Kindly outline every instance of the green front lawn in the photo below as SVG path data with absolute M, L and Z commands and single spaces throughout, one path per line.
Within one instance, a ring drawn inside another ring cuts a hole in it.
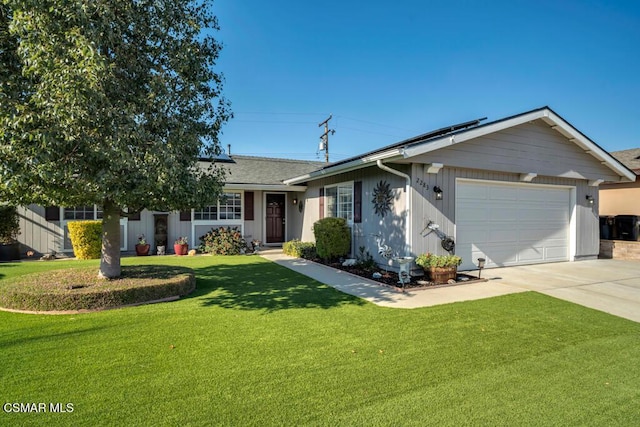
M 349 425 L 636 425 L 640 406 L 640 324 L 538 294 L 528 293 L 414 310 L 382 308 L 350 296 L 255 256 L 219 257 L 174 257 L 124 258 L 123 264 L 158 263 L 187 266 L 197 271 L 197 290 L 185 300 L 88 314 L 56 316 L 0 313 L 0 403 L 53 403 L 72 404 L 74 412 L 26 414 L 0 411 L 0 425 Z M 93 261 L 0 263 L 0 286 L 18 275 L 53 268 L 90 265 Z

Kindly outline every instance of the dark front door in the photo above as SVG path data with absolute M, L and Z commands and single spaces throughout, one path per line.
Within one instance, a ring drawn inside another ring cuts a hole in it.
M 281 243 L 284 241 L 285 207 L 285 194 L 266 194 L 266 243 Z

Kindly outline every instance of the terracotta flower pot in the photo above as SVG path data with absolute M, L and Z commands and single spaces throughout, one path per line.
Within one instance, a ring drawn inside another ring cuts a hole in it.
M 179 256 L 186 255 L 187 255 L 188 251 L 188 244 L 174 244 L 174 251 L 176 255 L 181 255 Z
M 150 248 L 150 244 L 146 244 L 142 245 L 140 244 L 136 244 L 135 246 L 136 254 L 139 256 L 147 256 L 149 253 Z

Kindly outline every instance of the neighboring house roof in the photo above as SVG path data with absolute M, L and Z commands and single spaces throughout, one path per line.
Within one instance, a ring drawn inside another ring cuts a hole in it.
M 633 149 L 619 151 L 609 153 L 628 168 L 632 170 L 637 174 L 640 175 L 640 148 L 635 148 Z
M 322 167 L 324 163 L 311 161 L 261 157 L 238 155 L 230 155 L 232 162 L 217 162 L 218 166 L 227 170 L 225 182 L 225 188 L 236 189 L 259 190 L 303 191 L 304 187 L 296 188 L 283 184 L 283 179 L 288 177 L 306 174 Z
M 485 124 L 479 125 L 481 119 L 444 128 L 402 141 L 365 154 L 327 165 L 315 171 L 285 180 L 285 184 L 297 184 L 369 166 L 379 161 L 400 161 L 423 154 L 529 122 L 540 119 L 544 120 L 547 124 L 615 172 L 624 180 L 635 181 L 634 173 L 548 107 L 540 108 Z

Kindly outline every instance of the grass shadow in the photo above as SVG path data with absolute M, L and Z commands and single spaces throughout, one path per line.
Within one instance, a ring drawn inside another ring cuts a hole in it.
M 197 269 L 197 289 L 189 298 L 202 298 L 202 306 L 217 306 L 230 309 L 249 310 L 265 310 L 269 312 L 286 309 L 305 308 L 320 308 L 327 309 L 348 304 L 362 305 L 366 303 L 359 298 L 343 293 L 307 277 L 271 262 L 256 262 L 256 263 L 236 265 L 220 264 L 204 267 Z
M 0 347 L 5 348 L 33 343 L 41 341 L 55 341 L 67 337 L 79 337 L 89 333 L 94 333 L 108 329 L 108 326 L 97 326 L 71 330 L 64 332 L 53 333 L 45 327 L 41 326 L 37 328 L 31 328 L 21 329 L 18 336 L 11 337 L 5 336 L 0 339 Z

